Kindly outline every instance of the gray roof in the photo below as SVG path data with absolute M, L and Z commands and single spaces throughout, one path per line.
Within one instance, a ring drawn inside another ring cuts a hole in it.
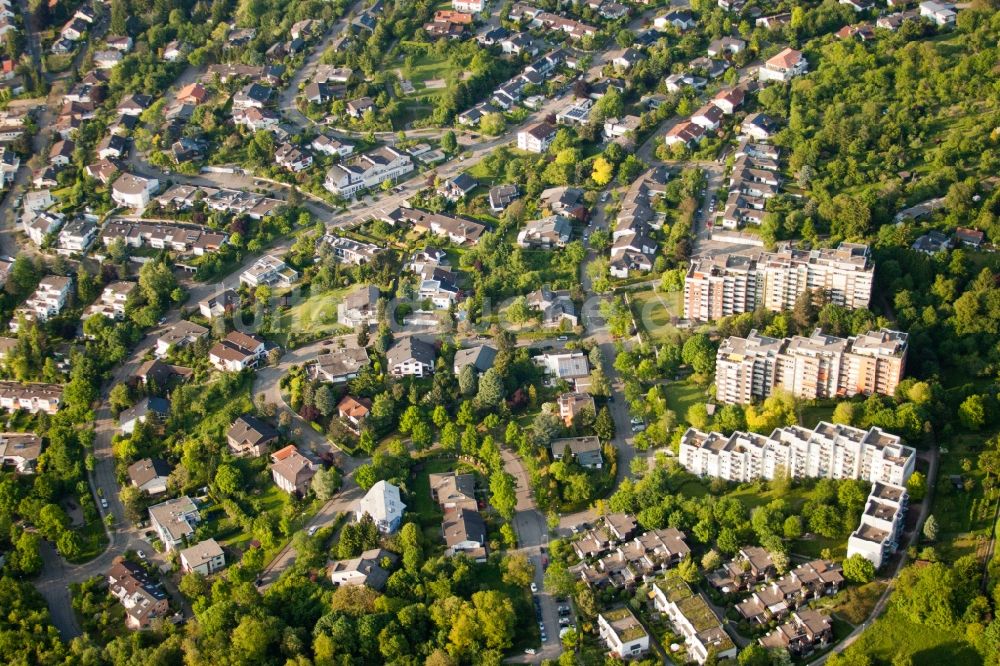
M 454 368 L 459 372 L 467 365 L 473 365 L 474 369 L 480 372 L 484 372 L 492 367 L 497 353 L 495 349 L 487 345 L 482 345 L 456 351 L 454 359 Z
M 429 344 L 411 336 L 399 340 L 388 350 L 386 354 L 390 367 L 407 361 L 413 359 L 425 365 L 433 367 L 436 355 L 435 348 Z

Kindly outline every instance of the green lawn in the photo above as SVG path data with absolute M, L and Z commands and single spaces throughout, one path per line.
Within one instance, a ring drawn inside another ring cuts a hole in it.
M 638 325 L 649 337 L 653 342 L 675 342 L 679 339 L 680 331 L 670 323 L 672 317 L 683 317 L 683 293 L 679 291 L 673 292 L 659 292 L 651 289 L 629 293 Z
M 897 659 L 905 653 L 911 656 L 911 663 L 915 666 L 937 666 L 941 664 L 952 666 L 980 666 L 982 658 L 976 650 L 966 642 L 961 634 L 912 623 L 900 614 L 890 610 L 865 631 L 854 645 L 846 651 L 847 656 L 863 653 L 873 656 L 880 663 L 898 663 Z
M 413 56 L 413 66 L 407 70 L 402 60 L 398 63 L 404 77 L 414 85 L 415 91 L 409 97 L 441 96 L 446 91 L 446 81 L 462 76 L 462 69 L 454 65 L 446 55 L 439 55 L 431 49 L 422 54 Z M 444 81 L 445 85 L 437 88 L 427 88 L 427 81 Z
M 337 308 L 350 289 L 344 288 L 313 295 L 294 305 L 281 317 L 281 333 L 278 337 L 278 342 L 286 346 L 293 346 L 295 341 L 306 342 L 337 334 L 346 330 L 337 320 Z
M 72 563 L 79 563 L 88 562 L 103 553 L 108 544 L 107 537 L 102 523 L 100 519 L 95 519 L 74 530 L 81 539 L 81 549 L 79 555 L 73 558 L 66 558 Z
M 822 403 L 814 405 L 806 405 L 799 408 L 798 412 L 799 424 L 804 427 L 813 428 L 819 421 L 830 421 L 832 417 L 836 402 L 831 401 L 828 403 Z
M 683 422 L 687 410 L 694 404 L 706 401 L 707 397 L 703 388 L 690 381 L 675 381 L 664 384 L 664 389 L 668 409 L 672 410 L 677 416 Z

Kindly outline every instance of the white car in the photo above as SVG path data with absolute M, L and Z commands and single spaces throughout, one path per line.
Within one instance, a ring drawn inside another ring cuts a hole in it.
M 318 531 L 319 527 L 314 525 L 308 529 L 308 536 L 314 536 L 317 531 Z
M 137 556 L 140 560 L 144 560 L 146 559 L 146 555 L 143 550 L 138 550 L 136 552 Z
M 107 509 L 109 505 L 107 499 L 102 497 L 100 500 L 101 504 L 101 506 L 105 509 Z
M 538 587 L 536 583 L 532 582 L 530 586 L 532 593 L 537 593 L 538 591 Z

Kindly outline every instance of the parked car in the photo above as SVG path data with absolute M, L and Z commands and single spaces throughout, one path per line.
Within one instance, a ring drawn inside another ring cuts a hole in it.
M 533 594 L 538 592 L 538 587 L 536 583 L 532 582 L 530 587 Z

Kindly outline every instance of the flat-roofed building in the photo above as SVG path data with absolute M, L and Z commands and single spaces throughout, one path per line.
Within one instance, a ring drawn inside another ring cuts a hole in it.
M 908 345 L 908 334 L 884 329 L 846 338 L 827 335 L 817 328 L 812 335 L 779 339 L 763 336 L 753 329 L 746 338 L 732 336 L 724 340 L 717 353 L 716 368 L 716 397 L 720 402 L 742 404 L 766 398 L 776 389 L 786 390 L 796 397 L 809 400 L 874 394 L 893 395 L 903 375 Z
M 769 480 L 782 475 L 800 478 L 862 479 L 873 483 L 880 482 L 903 486 L 913 472 L 916 456 L 914 449 L 901 443 L 900 438 L 875 427 L 865 430 L 844 425 L 821 422 L 814 429 L 792 426 L 776 429 L 768 436 L 754 433 L 737 431 L 728 436 L 717 432 L 703 432 L 691 427 L 682 435 L 678 460 L 689 471 L 697 475 L 720 478 L 731 481 L 744 482 L 763 478 Z

